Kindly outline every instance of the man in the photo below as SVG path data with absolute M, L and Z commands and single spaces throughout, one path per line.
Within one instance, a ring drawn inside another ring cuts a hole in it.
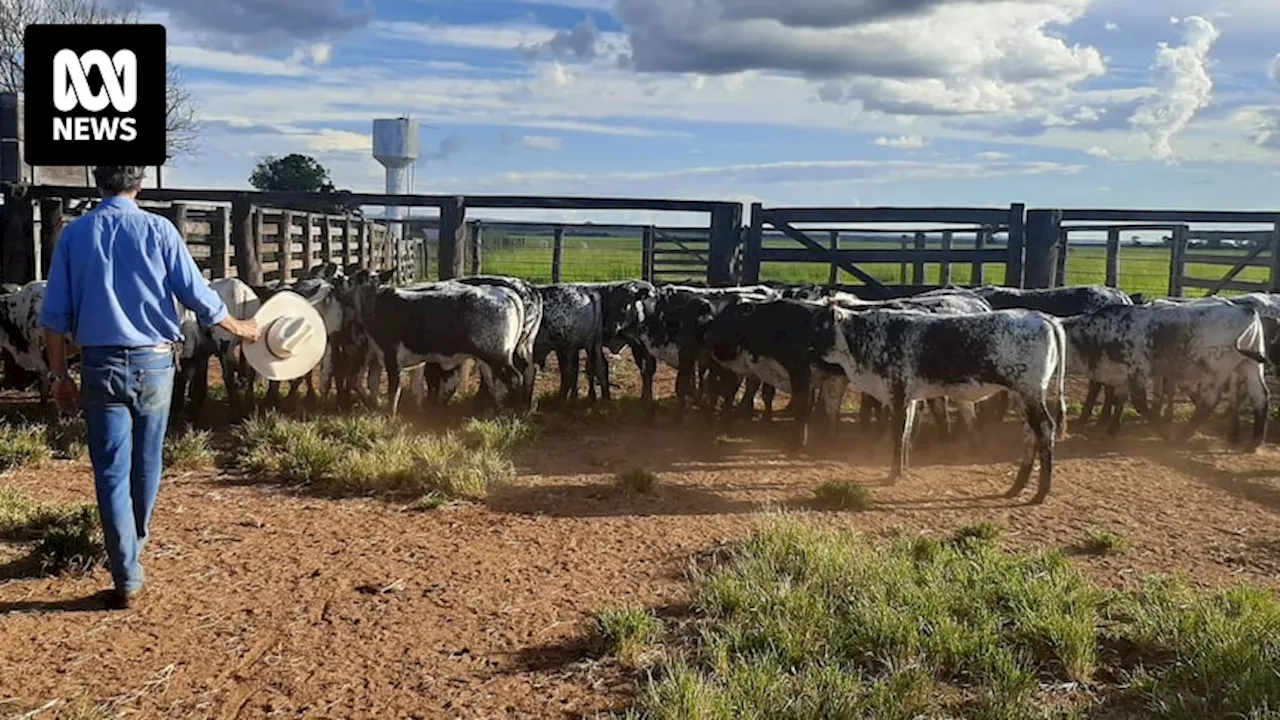
M 40 319 L 46 333 L 50 368 L 54 376 L 53 399 L 61 410 L 71 412 L 77 405 L 77 388 L 67 369 L 64 334 L 70 334 L 81 350 L 81 398 L 84 406 L 97 500 L 114 587 L 108 598 L 113 607 L 128 608 L 143 588 L 144 574 L 140 561 L 162 475 L 162 455 L 173 385 L 175 356 L 181 345 L 180 321 L 173 297 L 194 312 L 202 326 L 218 325 L 245 342 L 256 342 L 259 334 L 255 321 L 232 318 L 225 304 L 207 284 L 176 227 L 164 217 L 140 209 L 135 201 L 145 176 L 143 166 L 102 166 L 94 169 L 95 182 L 104 199 L 96 208 L 66 225 L 54 249 Z

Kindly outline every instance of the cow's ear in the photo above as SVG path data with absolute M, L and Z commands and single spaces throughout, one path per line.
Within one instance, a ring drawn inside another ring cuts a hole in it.
M 393 268 L 379 272 L 377 275 L 377 279 L 380 284 L 391 282 L 394 276 L 395 271 Z

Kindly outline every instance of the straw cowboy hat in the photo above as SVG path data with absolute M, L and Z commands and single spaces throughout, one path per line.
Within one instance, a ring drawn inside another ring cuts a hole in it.
M 327 334 L 321 315 L 310 302 L 295 292 L 283 290 L 268 298 L 261 306 L 254 318 L 260 330 L 260 336 L 257 342 L 241 345 L 242 351 L 249 364 L 267 380 L 286 381 L 301 377 L 311 372 L 320 361 L 326 348 Z

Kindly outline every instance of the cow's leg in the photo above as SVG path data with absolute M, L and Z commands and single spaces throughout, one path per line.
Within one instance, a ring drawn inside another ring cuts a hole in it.
M 608 361 L 604 353 L 603 345 L 598 337 L 593 345 L 587 349 L 588 355 L 587 359 L 588 373 L 588 399 L 594 402 L 596 398 L 596 386 L 599 385 L 599 396 L 601 400 L 606 402 L 611 400 L 610 389 L 608 385 Z
M 859 403 L 859 424 L 866 430 L 872 429 L 874 419 L 878 416 L 879 402 L 865 392 L 861 392 Z
M 947 398 L 943 397 L 929 399 L 928 403 L 935 422 L 938 426 L 938 430 L 939 438 L 944 441 L 950 439 L 952 433 L 950 419 L 947 404 Z
M 1253 421 L 1251 442 L 1247 448 L 1249 452 L 1256 451 L 1265 441 L 1270 412 L 1270 404 L 1271 398 L 1265 375 L 1265 368 L 1259 364 L 1256 369 L 1252 369 L 1241 375 L 1241 383 L 1253 409 Z
M 1109 422 L 1112 414 L 1122 412 L 1123 408 L 1123 401 L 1120 401 L 1120 407 L 1117 407 L 1117 396 L 1119 391 L 1115 386 L 1109 385 L 1103 385 L 1104 402 L 1101 415 Z
M 656 402 L 653 395 L 653 379 L 656 372 L 657 359 L 648 353 L 644 351 L 641 357 L 636 357 L 636 362 L 642 379 L 642 403 L 645 407 L 647 419 L 652 420 L 656 414 Z
M 423 363 L 410 370 L 409 388 L 414 400 L 414 405 L 419 412 L 424 411 L 424 402 L 426 394 L 425 369 Z
M 1023 489 L 1028 481 L 1031 469 L 1031 459 L 1038 457 L 1040 464 L 1037 492 L 1031 500 L 1032 505 L 1042 503 L 1051 490 L 1055 431 L 1054 423 L 1044 397 L 1023 396 L 1023 403 L 1027 426 L 1028 446 L 1014 486 L 1017 492 L 1011 492 L 1011 496 L 1015 495 Z
M 759 378 L 753 377 L 747 377 L 745 380 L 745 386 L 742 400 L 737 406 L 736 411 L 744 418 L 749 420 L 754 418 L 754 403 L 756 396 L 763 384 Z
M 581 364 L 580 351 L 577 347 L 565 351 L 563 355 L 557 352 L 557 358 L 558 362 L 564 362 L 563 367 L 568 370 L 567 378 L 568 398 L 576 400 L 580 397 L 579 380 Z M 562 381 L 566 376 L 562 375 Z
M 599 352 L 596 378 L 600 386 L 601 398 L 606 401 L 611 401 L 611 396 L 610 373 L 611 369 L 608 355 L 604 353 L 603 344 Z
M 265 405 L 273 409 L 278 409 L 280 406 L 280 399 L 279 390 L 280 384 L 278 381 L 268 380 L 267 385 L 267 391 L 264 400 Z
M 764 406 L 762 418 L 764 422 L 771 422 L 774 414 L 774 403 L 776 395 L 776 388 L 770 384 L 764 383 L 761 389 L 761 396 Z
M 824 412 L 824 434 L 829 438 L 834 438 L 839 428 L 840 414 L 848 388 L 849 382 L 847 376 L 842 373 L 829 376 L 823 381 L 821 394 Z
M 1082 427 L 1087 426 L 1092 419 L 1093 410 L 1097 400 L 1097 396 L 1104 386 L 1100 383 L 1090 379 L 1079 417 L 1079 425 Z M 1105 418 L 1106 401 L 1104 399 L 1104 406 L 1099 418 Z
M 893 436 L 894 449 L 889 479 L 890 484 L 899 481 L 909 464 L 909 451 L 918 401 L 907 400 L 904 386 L 896 384 L 892 391 L 892 402 L 887 409 L 893 423 Z
M 577 354 L 573 353 L 571 362 L 569 352 L 560 348 L 552 350 L 556 356 L 560 381 L 556 395 L 557 401 L 566 402 L 571 396 L 576 395 L 576 381 Z
M 397 414 L 401 391 L 400 366 L 394 350 L 390 352 L 384 352 L 384 364 L 388 386 L 388 394 L 390 405 L 390 415 L 394 418 Z
M 797 449 L 804 448 L 808 441 L 808 428 L 811 409 L 810 398 L 811 368 L 806 362 L 789 369 L 789 376 L 792 392 L 791 399 L 792 414 L 796 424 L 795 445 Z
M 1211 417 L 1221 398 L 1222 392 L 1221 387 L 1206 384 L 1201 386 L 1203 391 L 1195 393 L 1194 411 L 1190 420 L 1179 430 L 1175 431 L 1172 427 L 1166 436 L 1166 440 L 1177 443 L 1183 443 L 1189 440 L 1204 422 Z

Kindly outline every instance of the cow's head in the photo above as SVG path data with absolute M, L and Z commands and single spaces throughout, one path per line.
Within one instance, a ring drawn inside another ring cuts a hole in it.
M 646 317 L 646 309 L 651 307 L 656 291 L 650 283 L 642 281 L 630 281 L 605 288 L 602 293 L 603 307 L 603 325 L 602 332 L 606 346 L 614 354 L 620 352 L 629 339 L 634 341 Z
M 841 345 L 838 339 L 837 335 L 843 332 L 840 321 L 842 315 L 852 315 L 851 311 L 841 309 L 833 303 L 827 303 L 822 306 L 814 309 L 811 317 L 810 332 L 810 349 L 814 359 L 820 362 L 831 364 L 839 364 L 836 355 Z

